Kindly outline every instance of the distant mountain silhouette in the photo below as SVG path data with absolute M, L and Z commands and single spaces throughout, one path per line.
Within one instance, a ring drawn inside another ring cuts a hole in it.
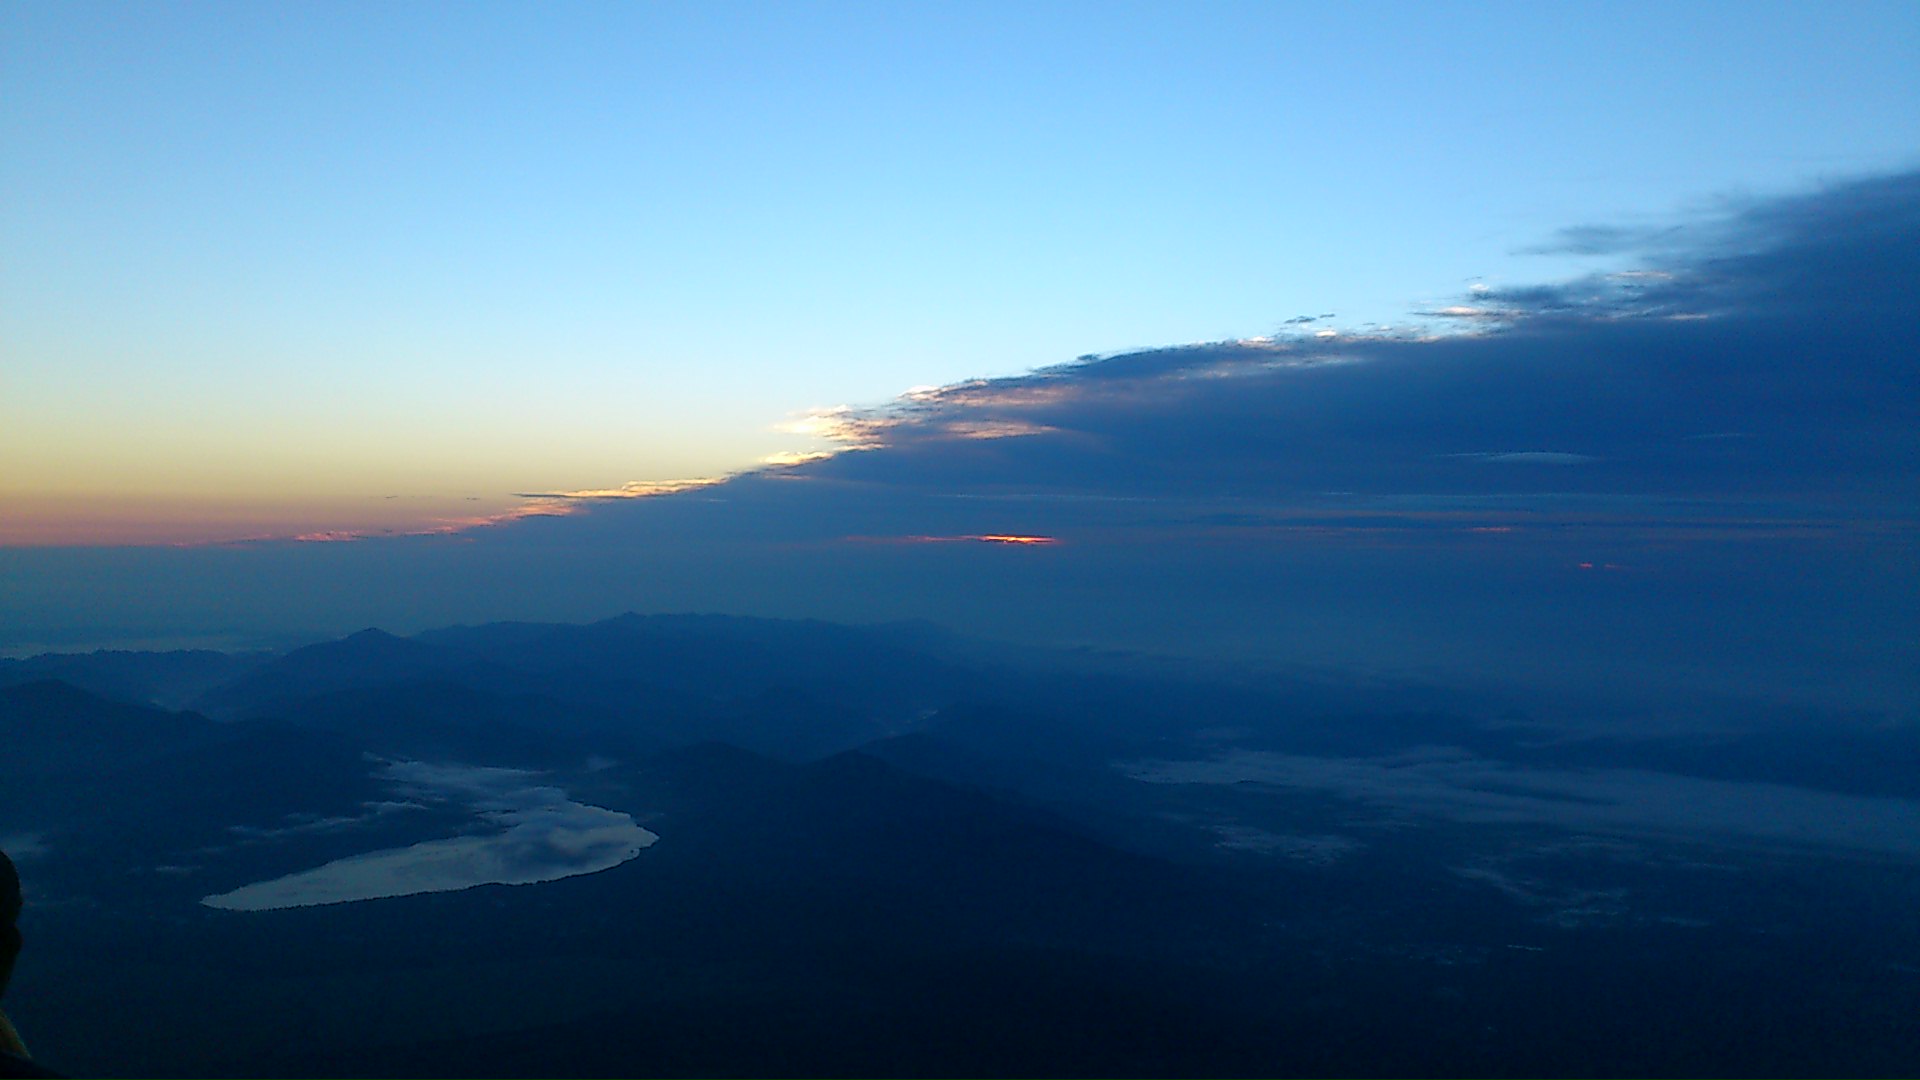
M 407 685 L 415 688 L 386 699 L 418 720 L 437 715 L 441 729 L 460 708 L 476 709 L 526 730 L 622 730 L 640 745 L 720 739 L 795 760 L 822 756 L 912 728 L 979 681 L 973 673 L 893 642 L 894 630 L 725 617 L 627 615 L 584 626 L 512 623 L 434 631 L 406 640 L 371 628 L 340 640 L 295 650 L 199 697 L 194 706 L 218 718 L 283 716 L 337 729 L 370 700 L 333 697 Z M 402 724 L 385 734 L 396 745 L 426 736 L 418 725 Z M 551 702 L 553 717 L 539 718 L 532 699 Z M 444 687 L 446 700 L 432 702 L 425 686 Z M 924 640 L 931 636 L 923 627 L 905 635 Z
M 219 718 L 258 715 L 285 702 L 324 693 L 363 688 L 442 674 L 473 663 L 472 656 L 402 638 L 370 628 L 341 639 L 296 649 L 196 699 L 193 707 Z

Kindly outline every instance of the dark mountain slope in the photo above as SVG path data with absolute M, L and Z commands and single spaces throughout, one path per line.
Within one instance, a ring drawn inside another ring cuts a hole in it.
M 719 701 L 746 698 L 771 690 L 801 692 L 862 717 L 903 716 L 939 704 L 972 685 L 973 675 L 897 641 L 885 628 L 848 627 L 829 623 L 696 615 L 646 616 L 630 614 L 584 626 L 557 626 L 542 635 L 525 623 L 422 634 L 421 642 L 459 646 L 492 661 L 526 671 L 566 671 L 597 680 L 625 680 Z
M 184 752 L 214 740 L 218 727 L 202 716 L 110 701 L 56 680 L 0 688 L 0 736 L 9 775 L 16 779 L 30 776 L 79 778 L 118 774 L 159 754 Z
M 606 709 L 529 694 L 495 694 L 450 682 L 410 681 L 320 694 L 281 705 L 276 714 L 289 724 L 339 733 L 368 752 L 387 756 L 521 767 L 578 766 L 588 755 L 627 756 L 660 750 L 660 742 L 637 731 L 633 720 Z

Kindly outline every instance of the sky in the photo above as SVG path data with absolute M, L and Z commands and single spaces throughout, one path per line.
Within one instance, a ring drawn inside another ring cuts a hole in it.
M 1471 288 L 1565 279 L 1595 270 L 1603 256 L 1547 241 L 1568 225 L 1664 228 L 1725 203 L 1913 165 L 1920 140 L 1920 19 L 1909 4 L 1596 5 L 1440 4 L 955 5 L 14 3 L 0 20 L 0 545 L 114 545 L 447 530 L 546 508 L 518 496 L 715 477 L 833 447 L 810 416 L 974 378 L 1016 375 L 1083 356 L 1274 334 L 1302 315 L 1344 332 L 1415 325 Z
M 1829 13 L 1806 6 L 996 6 L 12 5 L 0 55 L 0 651 L 174 645 L 282 646 L 377 625 L 394 632 L 504 619 L 583 621 L 635 610 L 933 622 L 1004 640 L 1527 687 L 1562 702 L 1614 695 L 1920 718 L 1920 304 L 1920 13 L 1861 2 Z

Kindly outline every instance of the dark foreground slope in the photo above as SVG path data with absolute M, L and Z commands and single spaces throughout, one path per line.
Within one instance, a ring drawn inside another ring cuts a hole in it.
M 661 840 L 632 862 L 602 873 L 549 883 L 275 911 L 227 912 L 161 901 L 104 915 L 58 904 L 36 917 L 23 1018 L 56 1062 L 86 1073 L 347 1075 L 424 1074 L 846 1073 L 1263 1071 L 1268 1035 L 1224 1007 L 1204 968 L 1178 958 L 1188 941 L 1218 938 L 1250 909 L 1234 892 L 1084 838 L 1032 814 L 853 755 L 794 767 L 721 746 L 699 746 L 635 764 L 628 776 Z

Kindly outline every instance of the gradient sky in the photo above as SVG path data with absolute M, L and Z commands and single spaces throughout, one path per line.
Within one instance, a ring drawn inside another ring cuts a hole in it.
M 516 497 L 733 473 L 771 456 L 833 445 L 799 420 L 816 409 L 881 406 L 907 389 L 1019 374 L 1081 356 L 1268 335 L 1305 313 L 1349 334 L 1523 283 L 1570 280 L 1620 258 L 1559 230 L 1590 224 L 1654 232 L 1731 206 L 1913 166 L 1920 143 L 1920 12 L 1910 3 L 1682 5 L 1393 4 L 963 5 L 15 3 L 0 18 L 0 545 L 172 543 L 450 528 L 549 505 Z

